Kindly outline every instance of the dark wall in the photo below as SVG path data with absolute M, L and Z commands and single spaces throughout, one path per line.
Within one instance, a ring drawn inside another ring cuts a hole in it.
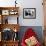
M 40 42 L 43 42 L 43 33 L 42 26 L 21 26 L 20 29 L 19 33 L 19 37 L 20 41 L 21 41 L 25 32 L 28 28 L 32 28 L 36 33 Z

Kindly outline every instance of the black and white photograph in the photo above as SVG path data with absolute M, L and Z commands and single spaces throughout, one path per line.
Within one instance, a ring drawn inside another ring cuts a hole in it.
M 23 11 L 23 18 L 26 19 L 35 19 L 36 17 L 36 8 L 24 8 Z

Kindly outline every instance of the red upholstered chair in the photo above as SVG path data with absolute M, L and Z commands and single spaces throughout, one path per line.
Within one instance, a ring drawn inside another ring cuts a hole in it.
M 38 43 L 33 46 L 41 46 L 41 45 L 37 38 L 35 37 L 37 37 L 36 33 L 31 29 L 33 28 L 28 28 L 25 33 L 23 38 L 22 39 L 21 46 L 27 46 L 26 42 L 24 41 L 27 39 L 33 36 L 34 37 L 36 38 L 37 42 Z

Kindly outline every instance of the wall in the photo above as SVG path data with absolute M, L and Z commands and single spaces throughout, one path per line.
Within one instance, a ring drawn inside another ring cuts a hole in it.
M 22 26 L 43 26 L 44 22 L 43 24 L 43 11 L 42 0 L 17 0 L 17 4 L 18 2 L 17 6 L 19 6 L 19 16 L 20 14 L 19 20 L 19 24 Z M 23 8 L 36 8 L 36 19 L 23 19 Z M 15 5 L 14 1 L 16 0 L 8 0 L 10 1 L 6 0 L 0 0 L 0 6 L 4 7 L 5 5 L 5 7 L 9 6 L 7 7 L 11 6 L 15 6 Z
M 20 19 L 19 17 L 20 21 L 20 25 L 25 26 L 43 26 L 43 9 L 42 11 L 43 7 L 42 4 L 42 0 L 26 0 L 22 2 L 22 0 L 19 2 L 21 2 L 20 11 L 19 9 L 20 13 Z M 23 19 L 23 8 L 36 8 L 36 19 Z

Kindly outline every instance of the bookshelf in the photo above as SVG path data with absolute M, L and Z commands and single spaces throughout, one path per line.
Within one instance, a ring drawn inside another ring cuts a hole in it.
M 1 34 L 0 32 L 1 37 L 0 40 L 1 38 L 0 43 L 1 43 L 0 46 L 18 46 L 18 44 L 19 40 L 17 38 L 17 41 L 15 37 L 15 41 L 14 38 L 15 36 L 13 37 L 12 34 L 11 35 L 13 39 L 8 40 L 8 41 L 3 39 L 2 35 L 6 36 L 4 34 L 4 32 L 6 32 L 7 36 L 6 37 L 8 36 L 9 37 L 7 33 L 8 31 L 11 32 L 15 35 L 16 34 L 17 37 L 18 33 L 17 35 L 16 33 L 18 32 L 20 27 L 19 24 L 18 17 L 19 19 L 19 12 L 18 14 L 19 7 L 0 7 L 0 30 Z M 8 39 L 9 39 L 9 38 L 5 38 Z M 4 30 L 5 30 L 6 31 L 4 31 Z M 9 31 L 9 30 L 10 30 L 11 31 Z M 10 33 L 9 33 L 9 34 L 10 34 Z

